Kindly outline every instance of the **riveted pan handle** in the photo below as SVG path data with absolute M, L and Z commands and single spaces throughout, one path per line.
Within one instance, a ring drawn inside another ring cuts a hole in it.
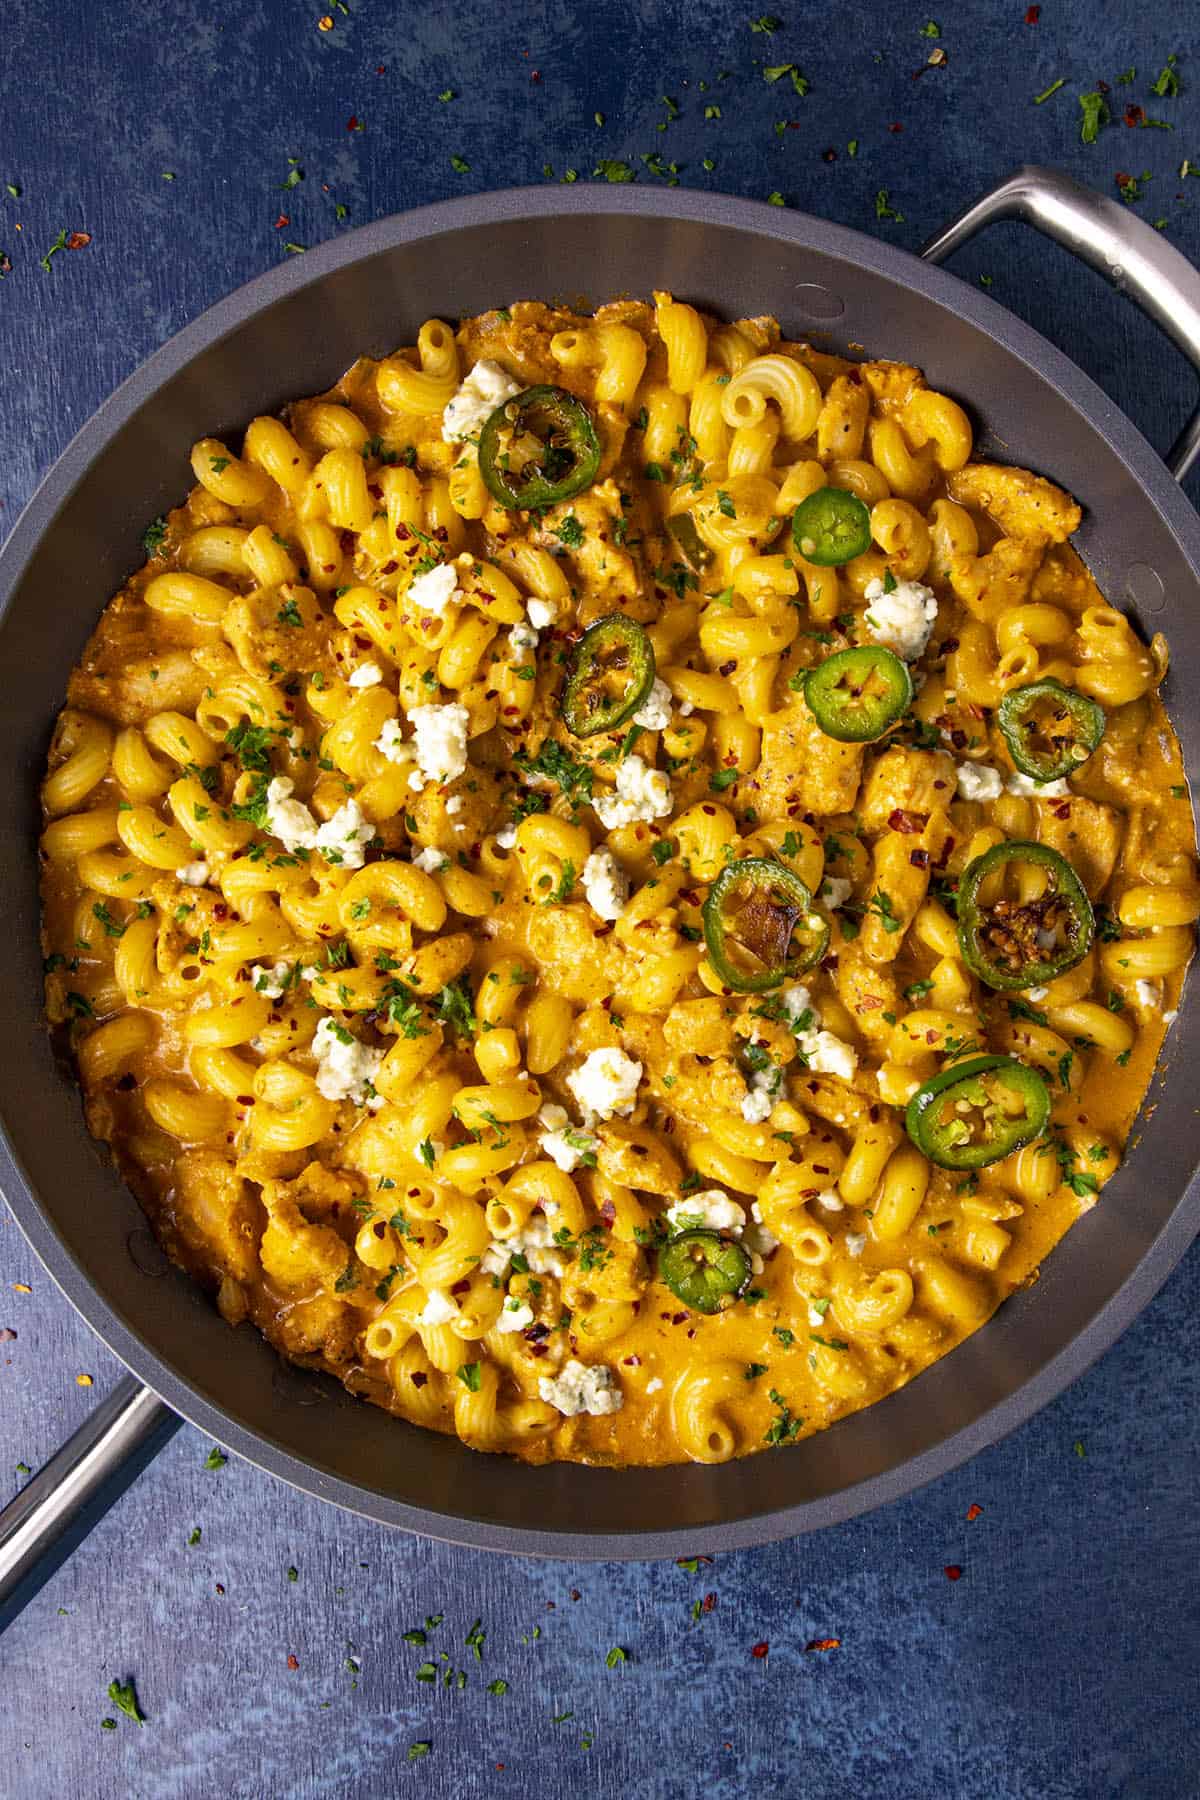
M 10 1622 L 118 1498 L 182 1422 L 151 1390 L 127 1376 L 0 1513 L 0 1630 Z
M 968 207 L 923 246 L 922 258 L 939 264 L 984 227 L 998 220 L 1015 218 L 1029 223 L 1105 276 L 1114 287 L 1131 298 L 1160 327 L 1200 373 L 1200 273 L 1165 238 L 1123 204 L 1099 194 L 1058 170 L 1026 165 Z M 1200 407 L 1196 408 L 1165 460 L 1176 478 L 1182 480 L 1200 454 Z

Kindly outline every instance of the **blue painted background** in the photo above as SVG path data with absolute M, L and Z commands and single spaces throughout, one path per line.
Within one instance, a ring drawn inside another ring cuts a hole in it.
M 503 1561 L 393 1535 L 322 1507 L 238 1463 L 205 1469 L 209 1445 L 187 1427 L 1 1641 L 0 1792 L 102 1799 L 475 1797 L 764 1795 L 1146 1797 L 1200 1794 L 1197 1358 L 1200 1255 L 1195 1252 L 1105 1362 L 1013 1438 L 903 1504 L 821 1536 L 697 1565 L 596 1566 Z M 573 10 L 564 1 L 420 8 L 355 0 L 321 33 L 322 0 L 254 0 L 225 7 L 151 0 L 132 8 L 22 0 L 0 33 L 0 185 L 0 242 L 3 399 L 0 536 L 59 449 L 111 388 L 171 333 L 236 284 L 338 231 L 444 195 L 592 173 L 603 158 L 628 161 L 644 184 L 663 180 L 641 158 L 677 164 L 681 183 L 797 205 L 909 247 L 1022 159 L 1052 162 L 1111 192 L 1116 174 L 1150 175 L 1137 208 L 1200 262 L 1200 183 L 1178 173 L 1200 150 L 1196 12 L 1177 0 L 1149 11 L 1110 0 L 1047 0 L 1035 25 L 1019 3 L 954 5 L 923 8 L 779 3 L 785 20 L 774 34 L 750 31 L 750 7 L 670 0 Z M 1196 381 L 1154 331 L 1094 279 L 1014 226 L 997 229 L 955 265 L 1073 354 L 1164 449 L 1192 403 Z M 0 1222 L 0 1331 L 0 1492 L 13 1491 L 118 1377 L 116 1362 L 77 1321 L 4 1217 Z M 1092 146 L 1081 144 L 1079 94 L 1109 81 L 1112 120 Z M 141 1730 L 113 1709 L 106 1684 L 133 1675 L 149 1722 Z M 806 97 L 761 70 L 791 62 L 812 84 Z M 1178 55 L 1179 96 L 1150 92 L 1170 52 Z M 63 231 L 91 233 L 91 243 L 39 262 Z M 1125 127 L 1130 103 L 1174 129 Z M 423 1647 L 402 1636 L 443 1613 Z M 427 1658 L 440 1673 L 436 1687 L 415 1678 Z M 879 189 L 902 220 L 876 217 Z M 464 1641 L 481 1620 L 481 1659 Z

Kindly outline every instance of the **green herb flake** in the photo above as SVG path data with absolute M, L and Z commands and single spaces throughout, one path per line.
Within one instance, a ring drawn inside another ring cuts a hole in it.
M 1065 86 L 1065 78 L 1058 78 L 1040 93 L 1034 97 L 1033 104 L 1042 105 L 1047 101 L 1057 92 Z
M 145 1725 L 146 1719 L 140 1707 L 132 1678 L 123 1683 L 114 1678 L 110 1683 L 107 1690 L 108 1696 L 118 1709 L 140 1726 Z
M 217 1447 L 212 1447 L 202 1466 L 207 1470 L 217 1470 L 225 1466 L 228 1461 L 228 1456 Z

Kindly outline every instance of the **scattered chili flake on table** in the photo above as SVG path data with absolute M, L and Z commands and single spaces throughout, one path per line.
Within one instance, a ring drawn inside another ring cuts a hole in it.
M 287 1657 L 287 1668 L 292 1671 L 298 1670 L 299 1664 L 297 1657 L 293 1654 L 289 1653 Z
M 326 14 L 319 18 L 317 22 L 317 27 L 319 31 L 326 33 L 332 30 L 334 25 L 334 21 L 331 15 Z
M 960 1565 L 946 1565 L 944 1568 L 944 1573 L 947 1579 L 953 1582 L 957 1581 L 961 1578 L 963 1571 Z
M 361 132 L 365 131 L 365 123 L 359 120 L 358 115 L 351 115 L 347 122 L 346 130 L 353 132 Z
M 215 1592 L 220 1596 L 225 1596 L 226 1591 L 225 1585 L 219 1582 L 215 1584 Z
M 805 1652 L 824 1652 L 838 1648 L 841 1644 L 840 1638 L 831 1637 L 809 1640 L 805 1646 Z
M 92 241 L 91 234 L 83 231 L 74 231 L 67 237 L 67 249 L 72 250 L 77 250 L 87 247 Z
M 1039 22 L 1041 9 L 1040 3 L 1028 6 L 1024 16 L 1024 22 L 1028 25 L 1033 25 Z
M 284 228 L 291 223 L 290 216 L 282 213 L 277 216 L 274 227 L 277 230 Z
M 769 1649 L 769 1643 L 766 1641 L 761 1641 L 752 1647 L 751 1652 L 752 1657 L 761 1660 L 767 1657 Z
M 973 1522 L 982 1515 L 983 1508 L 979 1505 L 973 1502 L 969 1507 L 966 1513 L 966 1518 L 968 1522 Z

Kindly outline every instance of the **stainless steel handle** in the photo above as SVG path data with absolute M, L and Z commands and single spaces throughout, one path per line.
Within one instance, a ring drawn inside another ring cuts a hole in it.
M 920 253 L 924 259 L 938 264 L 984 227 L 998 220 L 1013 218 L 1029 223 L 1101 273 L 1156 323 L 1200 372 L 1200 272 L 1161 235 L 1122 203 L 1096 193 L 1059 170 L 1026 165 L 968 207 L 924 245 Z M 1200 409 L 1198 405 L 1165 460 L 1172 473 L 1181 481 L 1200 454 Z
M 182 1421 L 150 1390 L 127 1376 L 0 1513 L 0 1630 L 11 1621 L 176 1430 Z

